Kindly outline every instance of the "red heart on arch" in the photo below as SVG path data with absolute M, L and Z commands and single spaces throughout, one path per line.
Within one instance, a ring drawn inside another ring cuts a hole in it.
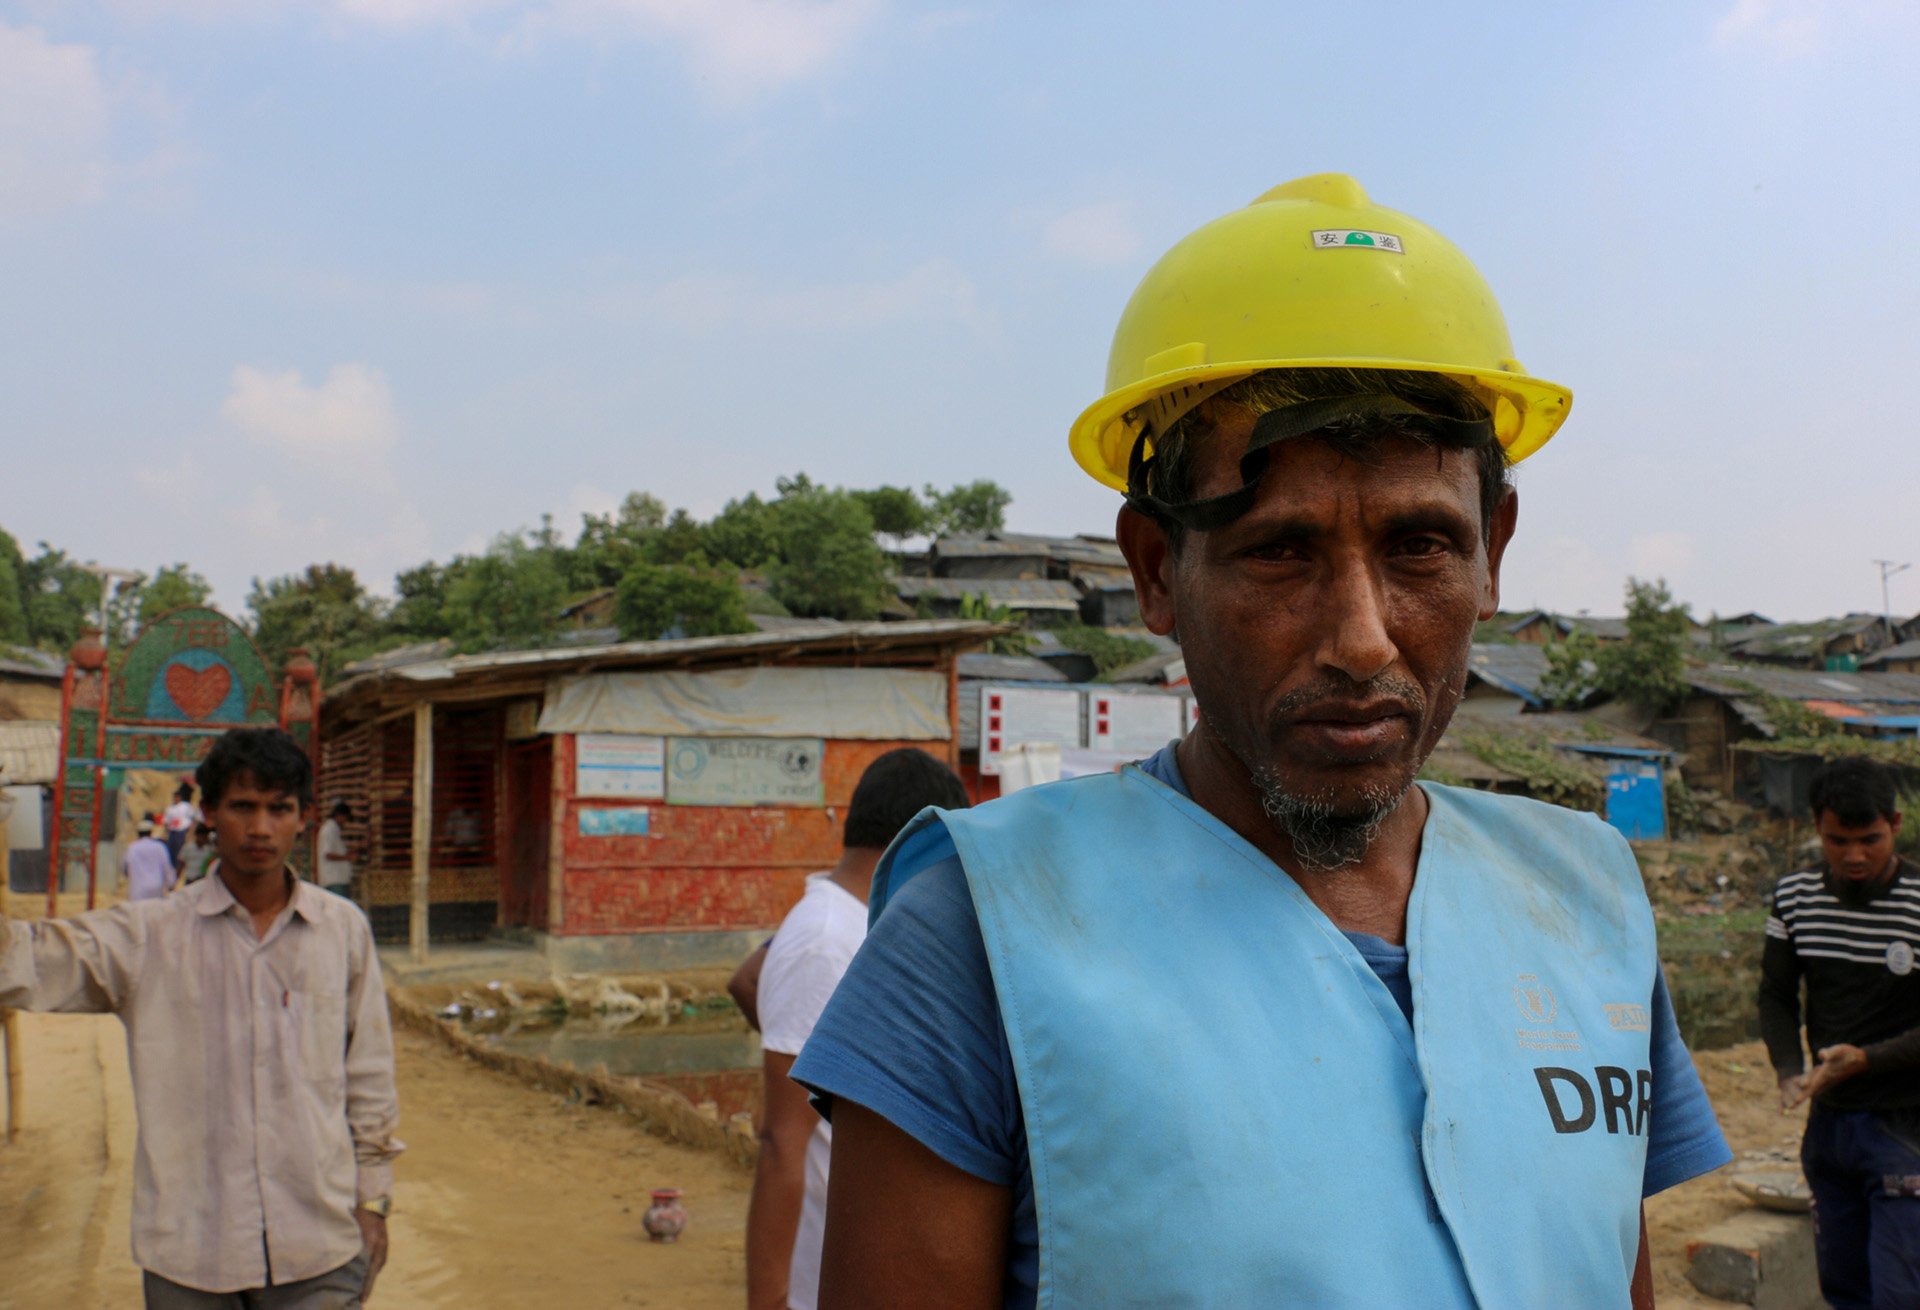
M 173 664 L 166 669 L 165 684 L 168 694 L 190 720 L 198 721 L 205 720 L 223 703 L 232 687 L 232 675 L 224 665 L 216 664 L 197 670 L 182 664 Z

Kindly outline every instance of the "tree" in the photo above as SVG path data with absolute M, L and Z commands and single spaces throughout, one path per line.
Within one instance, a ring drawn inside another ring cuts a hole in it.
M 81 629 L 93 623 L 99 611 L 101 580 L 88 572 L 61 551 L 42 541 L 37 556 L 23 561 L 20 572 L 20 590 L 32 645 L 55 654 L 65 654 L 78 639 Z
M 337 677 L 343 666 L 378 649 L 392 637 L 382 603 L 367 594 L 351 569 L 331 563 L 310 566 L 303 574 L 253 581 L 248 600 L 255 643 L 271 669 L 283 669 L 291 649 L 305 648 L 318 667 L 323 686 Z
M 684 563 L 668 564 L 636 563 L 618 585 L 615 603 L 615 619 L 624 640 L 655 640 L 670 636 L 701 637 L 753 631 L 740 588 L 732 575 L 710 567 L 702 556 L 693 555 Z
M 774 559 L 777 548 L 773 506 L 750 492 L 746 497 L 729 501 L 717 515 L 704 526 L 703 539 L 705 553 L 710 557 L 744 569 L 762 569 Z
M 458 557 L 444 566 L 429 560 L 395 576 L 395 599 L 389 613 L 389 629 L 393 634 L 415 641 L 426 641 L 451 636 L 451 626 L 446 610 L 447 593 L 450 585 L 466 569 L 465 557 Z
M 22 588 L 22 574 L 25 563 L 15 538 L 0 529 L 0 645 L 30 645 L 32 640 Z
M 1594 690 L 1631 703 L 1652 714 L 1666 714 L 1686 696 L 1688 686 L 1685 675 L 1689 624 L 1686 605 L 1675 603 L 1663 579 L 1651 583 L 1629 578 L 1626 591 L 1626 639 L 1605 645 L 1578 629 L 1546 648 L 1547 671 L 1539 688 L 1550 708 L 1570 708 L 1579 704 Z
M 571 589 L 584 590 L 615 585 L 635 563 L 652 558 L 653 542 L 667 524 L 667 511 L 663 502 L 645 492 L 629 492 L 615 513 L 604 515 L 584 514 L 582 528 L 573 549 L 567 578 Z
M 1599 664 L 1601 688 L 1658 715 L 1670 711 L 1687 695 L 1688 686 L 1685 675 L 1689 625 L 1687 605 L 1675 603 L 1663 578 L 1651 583 L 1629 578 L 1627 586 L 1626 640 L 1601 649 Z
M 768 568 L 773 596 L 797 615 L 846 619 L 872 618 L 891 592 L 887 558 L 874 541 L 873 521 L 863 504 L 849 492 L 818 488 L 802 477 L 781 482 L 782 495 L 773 508 L 774 563 Z
M 1153 643 L 1141 638 L 1127 636 L 1079 622 L 1054 626 L 1053 631 L 1062 648 L 1087 654 L 1095 660 L 1096 678 L 1103 680 L 1114 670 L 1153 654 L 1157 648 Z
M 897 544 L 908 538 L 926 533 L 931 521 L 928 508 L 910 488 L 883 485 L 870 490 L 856 491 L 852 493 L 868 511 L 877 533 L 894 539 Z
M 557 551 L 541 547 L 520 534 L 500 534 L 485 554 L 460 561 L 464 567 L 448 582 L 442 611 L 449 635 L 462 651 L 529 648 L 544 645 L 554 632 L 567 592 L 564 564 Z
M 980 593 L 969 593 L 962 596 L 956 615 L 957 619 L 1000 624 L 1018 624 L 1018 618 L 1009 607 L 993 603 Z M 1031 653 L 1033 639 L 1026 631 L 1016 630 L 992 638 L 988 645 L 988 653 L 1002 655 L 1026 655 Z
M 929 521 L 926 530 L 931 534 L 979 533 L 1004 530 L 1004 514 L 1012 500 L 1012 494 L 993 481 L 984 479 L 965 484 L 957 484 L 944 494 L 928 484 L 924 492 Z
M 137 598 L 137 624 L 141 628 L 171 610 L 204 605 L 212 595 L 212 586 L 205 577 L 182 562 L 161 567 L 150 579 L 142 579 L 134 585 Z

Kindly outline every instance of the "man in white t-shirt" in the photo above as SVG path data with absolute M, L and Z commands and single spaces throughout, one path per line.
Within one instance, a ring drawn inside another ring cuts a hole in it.
M 204 817 L 193 799 L 194 789 L 192 783 L 181 783 L 176 789 L 172 803 L 165 810 L 162 817 L 170 860 L 178 861 L 191 832 Z
M 350 817 L 350 808 L 347 801 L 343 799 L 335 802 L 326 821 L 321 824 L 318 835 L 317 861 L 318 880 L 322 887 L 344 897 L 348 895 L 353 873 L 353 867 L 342 824 Z
M 759 972 L 757 999 L 766 1086 L 759 1157 L 747 1223 L 748 1310 L 815 1310 L 825 1221 L 831 1129 L 811 1108 L 806 1091 L 788 1077 L 792 1065 L 866 934 L 868 888 L 878 859 L 901 828 L 927 805 L 956 810 L 969 804 L 963 785 L 947 766 L 922 750 L 904 747 L 881 756 L 866 769 L 851 798 L 843 831 L 843 853 L 832 870 L 810 876 L 802 899 L 780 924 Z

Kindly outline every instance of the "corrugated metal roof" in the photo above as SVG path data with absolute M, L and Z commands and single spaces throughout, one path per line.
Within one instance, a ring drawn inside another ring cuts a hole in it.
M 1732 653 L 1758 657 L 1765 655 L 1811 657 L 1837 638 L 1865 633 L 1882 627 L 1885 621 L 1882 616 L 1861 613 L 1803 623 L 1781 624 L 1753 628 L 1729 635 L 1727 649 Z
M 991 603 L 1013 609 L 1038 609 L 1079 612 L 1079 590 L 1066 580 L 930 578 L 904 577 L 892 579 L 897 594 L 904 599 L 927 597 L 958 602 L 969 595 L 979 595 Z
M 1688 669 L 1686 676 L 1689 685 L 1708 694 L 1733 699 L 1751 697 L 1756 691 L 1798 701 L 1829 701 L 1852 705 L 1887 704 L 1920 704 L 1920 674 L 1869 672 L 1834 673 L 1746 664 L 1734 665 L 1722 664 Z
M 0 647 L 0 674 L 55 681 L 60 681 L 64 677 L 65 661 L 61 657 L 29 648 L 11 647 Z
M 1114 669 L 1107 676 L 1110 682 L 1118 684 L 1147 684 L 1164 683 L 1167 670 L 1172 666 L 1184 663 L 1183 651 L 1176 649 L 1159 651 Z M 1184 666 L 1181 671 L 1184 676 Z
M 1002 655 L 983 652 L 971 652 L 958 657 L 958 674 L 963 679 L 1005 681 L 1048 682 L 1064 683 L 1070 680 L 1065 674 L 1043 660 L 1025 655 Z
M 58 777 L 59 725 L 55 722 L 35 720 L 0 721 L 0 780 L 9 785 L 51 785 Z
M 492 674 L 550 676 L 589 669 L 643 668 L 648 666 L 705 664 L 792 650 L 804 650 L 813 654 L 844 652 L 852 655 L 914 645 L 949 647 L 981 644 L 1011 629 L 1008 625 L 964 620 L 923 620 L 847 623 L 818 620 L 811 626 L 797 629 L 648 642 L 638 641 L 452 656 L 357 673 L 328 691 L 328 698 L 337 705 L 381 686 L 446 683 Z
M 1909 660 L 1920 659 L 1920 640 L 1903 642 L 1884 649 L 1862 658 L 1861 667 L 1893 660 Z
M 1109 539 L 1082 537 L 1062 537 L 997 532 L 985 534 L 958 534 L 940 538 L 931 545 L 930 555 L 935 558 L 1033 557 L 1103 566 L 1126 567 L 1125 558 L 1116 543 Z

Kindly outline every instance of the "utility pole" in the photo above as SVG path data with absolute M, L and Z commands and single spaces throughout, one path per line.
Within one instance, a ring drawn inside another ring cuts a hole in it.
M 1873 561 L 1879 569 L 1883 594 L 1883 618 L 1885 623 L 1887 644 L 1891 646 L 1894 642 L 1893 626 L 1891 622 L 1891 616 L 1888 584 L 1890 577 L 1910 568 L 1912 563 L 1904 563 L 1881 559 L 1877 559 Z

